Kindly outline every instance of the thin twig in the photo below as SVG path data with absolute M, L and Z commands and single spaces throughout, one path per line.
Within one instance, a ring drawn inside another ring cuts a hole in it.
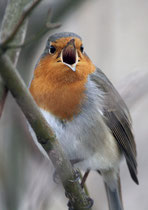
M 24 9 L 19 21 L 18 22 L 9 36 L 1 43 L 0 44 L 1 48 L 5 48 L 7 44 L 11 41 L 12 41 L 12 40 L 15 36 L 18 31 L 22 25 L 22 24 L 27 17 L 29 16 L 32 11 L 41 1 L 42 0 L 35 0 L 35 1 L 28 4 Z

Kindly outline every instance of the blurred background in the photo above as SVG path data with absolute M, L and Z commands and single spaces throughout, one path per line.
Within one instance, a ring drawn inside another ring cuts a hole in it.
M 148 72 L 148 29 L 147 25 L 148 15 L 148 0 L 142 0 L 78 0 L 44 0 L 34 11 L 30 18 L 26 37 L 27 41 L 33 34 L 38 34 L 46 18 L 49 7 L 53 9 L 52 22 L 59 22 L 63 25 L 61 27 L 48 33 L 39 40 L 31 45 L 24 48 L 21 53 L 17 67 L 27 86 L 31 79 L 35 65 L 45 45 L 48 36 L 52 33 L 66 31 L 71 31 L 79 34 L 83 39 L 85 50 L 94 63 L 104 71 L 104 72 L 123 95 L 120 84 L 126 87 L 131 75 L 137 74 L 137 72 Z M 54 183 L 52 177 L 54 170 L 52 165 L 40 152 L 32 140 L 28 131 L 25 118 L 16 104 L 10 93 L 7 98 L 2 116 L 0 120 L 0 210 L 44 210 L 55 209 L 65 210 L 67 201 L 64 195 L 62 186 Z M 144 97 L 140 97 L 133 104 L 129 103 L 130 99 L 142 85 L 140 80 L 135 89 L 130 89 L 130 82 L 128 83 L 129 87 L 129 94 L 126 102 L 129 106 L 133 122 L 133 126 L 138 152 L 138 174 L 140 185 L 137 187 L 130 177 L 125 161 L 121 165 L 121 178 L 124 206 L 126 210 L 148 210 L 147 200 L 148 190 L 148 164 L 147 166 L 148 154 L 146 144 L 148 136 L 147 128 L 148 122 L 148 95 L 146 94 L 148 89 L 144 89 L 145 92 Z M 87 181 L 87 185 L 91 196 L 94 200 L 93 210 L 108 210 L 102 179 L 94 172 L 91 173 Z M 0 25 L 2 20 L 7 2 L 6 0 L 0 0 Z

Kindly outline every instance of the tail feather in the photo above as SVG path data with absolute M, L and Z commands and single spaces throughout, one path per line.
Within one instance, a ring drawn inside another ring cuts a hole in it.
M 121 192 L 120 182 L 120 178 L 118 178 L 117 185 L 115 186 L 118 186 L 114 189 L 111 189 L 104 181 L 107 196 L 109 208 L 109 210 L 123 210 L 123 206 Z

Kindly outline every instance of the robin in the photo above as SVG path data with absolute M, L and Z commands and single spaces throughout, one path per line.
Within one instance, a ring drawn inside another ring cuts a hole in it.
M 75 167 L 85 171 L 87 176 L 90 170 L 98 171 L 102 176 L 104 181 L 110 210 L 123 210 L 120 186 L 119 167 L 122 157 L 125 157 L 130 174 L 135 183 L 138 184 L 137 172 L 136 147 L 132 131 L 131 119 L 128 109 L 120 95 L 106 76 L 100 69 L 95 66 L 85 52 L 81 37 L 74 33 L 67 32 L 63 33 L 58 33 L 49 37 L 45 49 L 36 66 L 33 79 L 30 86 L 30 91 L 33 97 L 47 121 L 55 133 L 66 154 Z

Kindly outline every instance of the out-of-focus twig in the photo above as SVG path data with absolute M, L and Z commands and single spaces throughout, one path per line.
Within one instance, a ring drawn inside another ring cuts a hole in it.
M 76 179 L 75 174 L 69 161 L 65 156 L 62 149 L 60 145 L 56 139 L 52 131 L 48 125 L 46 121 L 42 115 L 33 99 L 23 81 L 22 80 L 13 64 L 7 55 L 2 55 L 0 58 L 0 73 L 5 83 L 14 97 L 16 101 L 27 118 L 34 131 L 35 132 L 39 142 L 43 147 L 48 154 L 58 173 L 61 179 L 66 192 L 66 194 L 73 206 L 75 210 L 88 210 L 89 202 L 88 198 L 83 192 L 80 185 Z

